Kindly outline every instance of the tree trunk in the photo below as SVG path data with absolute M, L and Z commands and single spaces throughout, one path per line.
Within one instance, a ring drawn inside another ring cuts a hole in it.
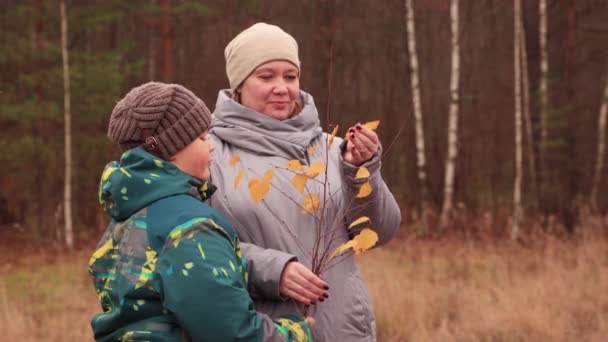
M 441 229 L 444 229 L 448 223 L 450 214 L 453 204 L 453 199 L 455 172 L 455 167 L 458 150 L 458 121 L 459 99 L 460 58 L 459 25 L 458 4 L 458 0 L 452 0 L 450 5 L 452 57 L 451 62 L 450 97 L 448 137 L 448 154 L 446 162 L 444 190 L 444 195 L 441 218 Z
M 68 27 L 65 0 L 60 0 L 60 7 L 61 29 L 61 37 L 64 89 L 64 108 L 65 140 L 65 158 L 64 203 L 65 237 L 65 241 L 68 249 L 72 250 L 74 245 L 72 221 L 72 196 L 71 192 L 72 178 L 72 153 L 71 149 L 72 145 L 71 126 L 71 115 L 69 65 L 69 58 L 67 46 L 67 37 Z
M 540 177 L 540 197 L 542 201 L 544 194 L 543 188 L 547 177 L 547 169 L 546 160 L 548 133 L 548 121 L 549 99 L 548 79 L 549 75 L 548 53 L 547 46 L 547 0 L 539 0 L 539 26 L 540 64 L 540 127 L 541 131 L 539 149 Z
M 534 149 L 533 129 L 532 125 L 530 105 L 530 98 L 529 73 L 527 61 L 527 50 L 525 29 L 522 12 L 520 16 L 519 25 L 520 35 L 521 33 L 520 45 L 522 73 L 523 99 L 523 113 L 525 122 L 527 143 L 528 162 L 530 177 L 531 189 L 534 207 L 537 207 L 538 195 L 537 186 L 536 163 Z
M 163 59 L 162 74 L 163 81 L 168 82 L 172 82 L 174 79 L 174 72 L 173 49 L 173 41 L 172 32 L 169 21 L 169 16 L 170 0 L 161 0 L 160 4 L 162 12 L 161 17 L 160 24 L 162 44 Z
M 598 119 L 598 133 L 597 156 L 594 176 L 591 194 L 591 203 L 592 207 L 596 212 L 598 209 L 597 196 L 602 174 L 605 147 L 608 106 L 608 79 L 607 79 L 599 114 Z
M 158 42 L 156 38 L 155 31 L 155 25 L 150 25 L 147 30 L 149 31 L 147 39 L 148 39 L 148 46 L 147 67 L 147 71 L 148 81 L 152 81 L 156 80 L 156 67 L 157 67 L 156 63 L 157 47 Z M 152 6 L 155 4 L 156 0 L 150 0 Z
M 521 216 L 521 193 L 522 171 L 522 134 L 521 81 L 521 56 L 520 52 L 521 42 L 521 0 L 514 0 L 514 72 L 515 128 L 515 177 L 513 194 L 514 198 L 514 208 L 511 237 L 513 240 L 517 239 L 519 232 L 519 228 Z
M 406 12 L 406 31 L 407 33 L 409 58 L 411 71 L 410 75 L 415 122 L 417 161 L 417 176 L 420 184 L 421 194 L 421 201 L 420 216 L 422 224 L 421 233 L 425 233 L 427 229 L 426 215 L 429 199 L 429 194 L 427 180 L 425 150 L 423 117 L 422 114 L 421 101 L 418 58 L 416 46 L 415 23 L 415 16 L 412 0 L 405 0 Z

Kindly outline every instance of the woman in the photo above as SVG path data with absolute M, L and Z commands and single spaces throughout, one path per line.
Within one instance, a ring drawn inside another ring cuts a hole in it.
M 113 218 L 88 265 L 103 311 L 93 317 L 91 323 L 96 341 L 310 341 L 308 321 L 293 315 L 274 321 L 267 316 L 256 312 L 247 290 L 248 269 L 240 252 L 239 241 L 230 223 L 203 202 L 211 196 L 214 187 L 207 184 L 213 146 L 207 138 L 210 115 L 204 103 L 186 88 L 175 84 L 147 83 L 131 90 L 115 107 L 111 116 L 108 135 L 126 151 L 119 160 L 108 164 L 104 170 L 100 185 L 99 198 L 104 210 Z
M 212 180 L 220 189 L 210 205 L 226 216 L 234 225 L 242 242 L 243 253 L 253 267 L 250 291 L 254 297 L 256 309 L 271 315 L 293 312 L 298 307 L 289 297 L 303 304 L 316 304 L 312 311 L 316 321 L 313 335 L 317 341 L 375 341 L 375 323 L 367 291 L 353 258 L 348 258 L 322 275 L 333 291 L 327 300 L 316 295 L 321 288 L 318 278 L 307 269 L 311 266 L 311 252 L 315 236 L 315 219 L 303 211 L 297 203 L 304 196 L 292 186 L 293 171 L 285 169 L 286 162 L 296 159 L 306 167 L 314 161 L 326 161 L 328 135 L 322 132 L 313 98 L 299 88 L 300 66 L 297 41 L 276 26 L 258 23 L 242 32 L 229 43 L 225 50 L 227 74 L 231 88 L 219 92 L 210 135 L 215 145 L 214 158 L 221 162 L 212 165 Z M 379 237 L 378 245 L 385 243 L 393 237 L 400 223 L 400 212 L 397 204 L 381 177 L 380 170 L 381 150 L 376 133 L 358 124 L 349 129 L 347 142 L 337 137 L 328 152 L 327 177 L 328 193 L 339 192 L 326 203 L 325 231 L 335 230 L 338 235 L 331 248 L 348 240 L 355 232 L 347 230 L 348 224 L 363 215 L 368 216 Z M 248 177 L 261 177 L 270 167 L 275 167 L 271 188 L 261 203 L 257 204 L 250 198 L 247 182 L 243 181 L 235 186 L 235 180 L 241 169 L 245 169 Z M 362 199 L 354 197 L 363 182 L 355 176 L 359 166 L 364 166 L 369 170 L 372 195 Z M 322 195 L 324 187 L 320 182 L 308 182 L 307 191 Z M 235 156 L 239 156 L 238 166 L 226 162 Z

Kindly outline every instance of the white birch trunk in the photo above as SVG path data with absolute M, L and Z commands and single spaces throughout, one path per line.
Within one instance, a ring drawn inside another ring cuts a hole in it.
M 548 81 L 549 69 L 547 46 L 547 0 L 539 0 L 539 33 L 540 59 L 540 122 L 541 130 L 539 155 L 541 176 L 546 173 L 546 152 L 548 136 L 548 119 L 549 97 Z
M 440 223 L 442 229 L 446 227 L 448 223 L 450 212 L 452 208 L 455 173 L 455 167 L 458 149 L 458 121 L 459 99 L 460 56 L 459 27 L 458 0 L 452 0 L 450 6 L 451 30 L 451 40 L 452 50 L 451 67 L 450 90 L 449 122 L 448 129 L 448 152 L 445 171 L 444 194 L 444 198 Z
M 69 57 L 67 47 L 67 34 L 68 30 L 66 10 L 65 0 L 60 0 L 61 36 L 62 56 L 63 66 L 64 92 L 64 108 L 65 140 L 65 154 L 64 207 L 65 233 L 65 241 L 69 250 L 73 249 L 74 239 L 73 239 L 71 186 L 72 179 L 71 130 L 70 86 L 69 69 Z
M 527 53 L 526 36 L 523 18 L 523 11 L 520 16 L 519 24 L 520 36 L 520 45 L 522 73 L 523 97 L 523 113 L 525 122 L 527 141 L 527 149 L 529 164 L 530 181 L 534 200 L 534 204 L 538 200 L 536 167 L 534 148 L 533 132 L 530 105 L 530 98 L 529 73 L 527 61 Z
M 419 74 L 418 58 L 416 48 L 415 27 L 414 12 L 412 0 L 405 0 L 406 10 L 406 28 L 408 39 L 408 50 L 410 58 L 411 78 L 411 83 L 413 102 L 415 122 L 416 142 L 418 177 L 422 191 L 422 202 L 426 201 L 427 190 L 427 182 L 424 136 L 423 119 L 421 105 L 421 100 Z
M 521 81 L 521 55 L 520 51 L 521 43 L 521 28 L 520 24 L 521 16 L 521 0 L 514 0 L 514 79 L 515 135 L 515 175 L 513 195 L 514 197 L 514 212 L 513 216 L 511 237 L 513 240 L 517 239 L 519 232 L 519 227 L 521 215 L 521 192 L 522 170 L 522 134 Z
M 598 119 L 598 135 L 597 156 L 595 170 L 591 194 L 591 204 L 595 211 L 598 208 L 597 203 L 597 196 L 602 174 L 604 156 L 605 152 L 606 129 L 608 110 L 608 79 L 607 79 L 599 114 Z

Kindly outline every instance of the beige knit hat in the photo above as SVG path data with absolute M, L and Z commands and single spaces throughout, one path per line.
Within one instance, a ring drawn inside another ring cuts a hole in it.
M 200 136 L 210 126 L 210 112 L 203 102 L 189 90 L 180 85 L 155 82 L 150 82 L 132 89 L 114 108 L 109 122 L 108 135 L 112 141 L 119 144 L 125 150 L 140 146 L 166 160 L 174 155 Z
M 291 63 L 300 69 L 300 61 L 298 55 L 298 45 L 295 39 L 290 35 L 277 26 L 264 23 L 257 23 L 237 35 L 227 46 L 224 53 L 226 61 L 226 71 L 229 81 L 231 89 L 234 90 L 260 65 L 273 60 L 284 60 Z

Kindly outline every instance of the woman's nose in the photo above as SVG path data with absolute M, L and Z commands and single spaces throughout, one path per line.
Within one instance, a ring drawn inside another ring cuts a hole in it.
M 273 92 L 276 94 L 282 94 L 287 92 L 287 86 L 284 82 L 280 81 L 278 81 L 273 88 Z

